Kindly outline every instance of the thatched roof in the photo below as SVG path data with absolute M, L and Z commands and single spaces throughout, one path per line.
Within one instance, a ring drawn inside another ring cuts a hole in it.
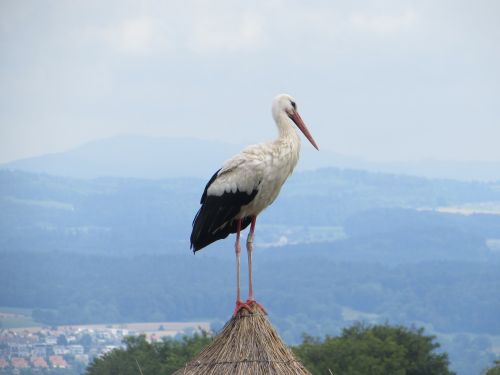
M 253 304 L 250 311 L 243 309 L 228 321 L 220 333 L 190 362 L 173 374 L 176 375 L 236 375 L 240 374 L 251 375 L 311 375 L 295 357 L 292 352 L 283 342 L 267 318 L 265 313 L 257 304 Z

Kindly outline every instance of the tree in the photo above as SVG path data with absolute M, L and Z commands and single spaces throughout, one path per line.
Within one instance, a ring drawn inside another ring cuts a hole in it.
M 484 372 L 484 375 L 500 375 L 500 360 L 496 360 L 495 362 L 495 366 L 489 369 Z
M 93 340 L 91 335 L 87 333 L 85 333 L 79 338 L 78 343 L 83 346 L 86 352 L 88 352 L 90 349 L 92 345 Z
M 59 345 L 63 345 L 63 346 L 68 344 L 66 337 L 64 334 L 60 334 L 57 338 L 57 344 Z
M 361 323 L 345 329 L 339 337 L 326 337 L 323 341 L 310 337 L 305 337 L 303 343 L 293 349 L 301 361 L 313 375 L 322 375 L 331 373 L 338 375 L 454 375 L 448 368 L 449 363 L 447 353 L 435 353 L 439 346 L 434 336 L 426 336 L 423 329 L 409 329 L 404 327 L 384 325 L 366 326 Z M 125 338 L 126 348 L 114 350 L 102 357 L 97 359 L 88 367 L 86 375 L 135 375 L 142 374 L 169 375 L 193 358 L 211 340 L 207 333 L 177 340 L 168 339 L 158 343 L 149 343 L 144 336 Z
M 340 337 L 333 337 L 327 336 L 323 341 L 310 337 L 305 337 L 303 343 L 294 349 L 295 353 L 312 374 L 325 374 L 329 373 L 347 375 L 367 374 L 372 375 L 452 375 L 453 373 L 448 369 L 449 363 L 447 354 L 434 352 L 440 345 L 434 341 L 435 336 L 425 336 L 422 329 L 409 329 L 399 326 L 380 325 L 368 326 L 361 324 L 357 324 L 349 328 L 344 329 Z
M 189 337 L 185 337 L 180 340 L 166 339 L 162 342 L 154 343 L 149 343 L 144 335 L 133 337 L 128 337 L 125 339 L 126 349 L 116 349 L 100 358 L 96 358 L 94 361 L 87 369 L 86 375 L 107 375 L 111 374 L 130 375 L 144 374 L 169 375 L 186 363 L 210 341 L 210 337 L 206 333 L 202 333 Z

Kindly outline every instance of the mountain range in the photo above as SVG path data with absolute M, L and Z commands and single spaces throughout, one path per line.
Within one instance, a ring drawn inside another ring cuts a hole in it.
M 195 177 L 208 178 L 227 159 L 242 149 L 244 145 L 215 141 L 186 138 L 174 138 L 127 135 L 92 141 L 66 151 L 11 161 L 0 165 L 0 169 L 6 169 L 80 178 L 93 178 L 105 176 L 146 178 Z M 403 162 L 372 162 L 349 156 L 342 155 L 323 148 L 319 153 L 307 144 L 303 144 L 298 170 L 310 170 L 327 167 L 344 168 L 436 178 L 489 181 L 500 180 L 500 162 L 422 160 Z

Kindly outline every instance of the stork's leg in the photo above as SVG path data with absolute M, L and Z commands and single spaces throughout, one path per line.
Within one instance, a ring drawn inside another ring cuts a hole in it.
M 236 269 L 237 289 L 236 306 L 234 311 L 233 316 L 236 316 L 239 311 L 243 308 L 250 310 L 249 306 L 241 300 L 240 289 L 240 253 L 241 251 L 240 242 L 241 220 L 242 219 L 238 219 L 237 224 L 237 228 L 235 248 L 236 258 Z
M 247 240 L 248 263 L 249 271 L 249 297 L 246 302 L 242 302 L 240 296 L 240 242 L 241 220 L 238 220 L 237 225 L 237 231 L 235 248 L 236 252 L 237 262 L 237 296 L 236 307 L 233 316 L 236 316 L 238 312 L 242 309 L 246 309 L 251 312 L 253 311 L 252 305 L 256 304 L 261 307 L 264 312 L 265 312 L 262 306 L 255 302 L 253 295 L 253 288 L 252 265 L 252 258 L 251 256 L 253 248 L 253 240 L 256 218 L 257 217 L 253 217 L 252 220 L 249 234 Z
M 237 293 L 236 302 L 237 308 L 242 301 L 241 302 L 240 287 L 240 255 L 241 251 L 240 242 L 241 220 L 242 219 L 238 219 L 237 222 L 237 229 L 235 246 L 236 262 L 236 269 L 237 289 Z
M 254 233 L 256 221 L 256 215 L 252 219 L 249 233 L 247 239 L 247 248 L 248 260 L 249 282 L 249 294 L 248 299 L 245 304 L 250 308 L 254 305 L 259 306 L 262 311 L 266 314 L 266 311 L 263 306 L 256 302 L 254 297 L 253 288 L 253 283 L 252 260 L 252 255 L 253 247 Z
M 254 302 L 253 284 L 252 261 L 253 241 L 254 237 L 254 233 L 256 221 L 256 217 L 255 215 L 252 219 L 249 233 L 247 239 L 246 247 L 247 247 L 248 262 L 249 284 L 249 294 L 247 303 L 250 302 Z

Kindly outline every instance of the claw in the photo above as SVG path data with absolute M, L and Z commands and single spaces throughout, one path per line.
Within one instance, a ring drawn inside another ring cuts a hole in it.
M 263 306 L 254 300 L 253 299 L 249 299 L 245 302 L 244 302 L 240 300 L 236 302 L 236 306 L 234 311 L 233 313 L 233 317 L 237 316 L 240 311 L 244 309 L 246 309 L 250 314 L 254 314 L 258 312 L 258 310 L 261 310 L 267 316 L 267 312 Z
M 261 309 L 264 313 L 265 314 L 267 315 L 267 312 L 265 308 L 259 303 L 253 299 L 249 299 L 244 303 L 248 306 L 252 308 L 255 306 L 256 306 Z
M 245 309 L 250 312 L 252 312 L 251 307 L 248 303 L 248 301 L 246 302 L 244 302 L 240 300 L 239 299 L 236 303 L 236 305 L 235 309 L 233 313 L 233 317 L 234 317 L 241 311 L 239 310 Z

